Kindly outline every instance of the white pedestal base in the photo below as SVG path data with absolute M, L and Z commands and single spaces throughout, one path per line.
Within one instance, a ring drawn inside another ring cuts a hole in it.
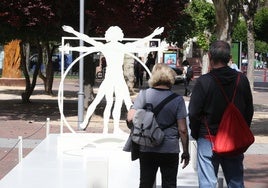
M 122 135 L 118 136 L 111 134 L 104 135 L 102 134 L 82 134 L 51 134 L 43 141 L 13 169 L 0 181 L 0 188 L 59 188 L 72 188 L 76 187 L 83 188 L 135 188 L 139 187 L 139 160 L 131 161 L 130 153 L 122 151 L 128 135 Z M 178 187 L 198 187 L 197 175 L 190 164 L 184 169 L 179 168 L 178 175 Z M 156 183 L 157 187 L 160 187 L 161 183 L 160 173 L 158 173 Z

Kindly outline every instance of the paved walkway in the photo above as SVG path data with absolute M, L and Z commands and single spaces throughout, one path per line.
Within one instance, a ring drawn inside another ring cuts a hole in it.
M 0 179 L 8 173 L 18 162 L 18 153 L 17 148 L 12 150 L 17 141 L 18 136 L 27 137 L 24 141 L 23 148 L 24 146 L 23 153 L 24 157 L 44 139 L 46 135 L 46 128 L 45 123 L 48 116 L 50 119 L 50 133 L 60 133 L 59 121 L 59 116 L 56 97 L 47 96 L 42 94 L 43 87 L 42 84 L 38 84 L 34 93 L 31 98 L 33 104 L 28 104 L 28 105 L 20 103 L 20 94 L 23 88 L 19 88 L 0 86 L 0 163 Z M 255 90 L 253 94 L 254 98 L 255 113 L 252 125 L 252 129 L 256 137 L 255 143 L 250 147 L 245 156 L 245 184 L 247 188 L 264 188 L 268 187 L 268 131 L 268 96 L 267 83 L 263 83 L 263 84 L 255 86 Z M 72 99 L 76 98 L 78 87 L 77 81 L 71 80 L 66 83 L 66 104 L 64 104 L 66 109 L 65 113 L 74 128 L 77 126 L 77 103 Z M 101 110 L 103 106 L 99 105 L 100 110 L 95 113 L 91 120 L 91 123 L 86 132 L 101 132 L 102 126 Z M 173 88 L 178 94 L 183 94 L 183 85 L 177 85 Z M 124 112 L 122 115 L 121 126 L 125 131 L 128 131 L 124 123 Z M 55 94 L 57 90 L 57 80 L 55 80 Z M 109 133 L 112 129 L 112 126 L 109 127 Z M 64 132 L 68 132 L 68 130 L 64 128 Z M 190 99 L 185 96 L 186 101 Z

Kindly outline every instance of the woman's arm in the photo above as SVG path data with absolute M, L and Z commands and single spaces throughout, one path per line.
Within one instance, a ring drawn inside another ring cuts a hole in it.
M 130 109 L 128 112 L 127 116 L 127 120 L 128 122 L 132 122 L 134 115 L 136 111 L 135 109 L 131 108 Z
M 184 118 L 182 119 L 177 120 L 179 134 L 181 139 L 183 150 L 183 152 L 181 156 L 181 163 L 184 163 L 182 167 L 183 168 L 185 168 L 189 163 L 190 158 L 189 151 L 189 140 L 188 131 L 186 123 L 186 119 Z

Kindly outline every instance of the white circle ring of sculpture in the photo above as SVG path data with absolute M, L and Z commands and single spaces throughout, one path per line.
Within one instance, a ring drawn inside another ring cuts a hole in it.
M 68 67 L 61 78 L 60 85 L 59 83 L 58 98 L 58 105 L 61 118 L 61 119 L 67 127 L 72 133 L 76 133 L 72 127 L 71 126 L 66 119 L 66 118 L 63 111 L 63 84 L 66 77 L 68 73 L 74 65 L 76 63 L 82 58 L 83 58 L 88 55 L 92 53 L 98 52 L 102 50 L 100 50 L 95 47 L 88 47 L 88 51 L 85 53 L 81 55 L 72 62 Z M 132 57 L 140 63 L 145 69 L 147 73 L 151 76 L 151 73 L 147 66 L 137 57 L 134 55 L 130 53 L 126 52 L 125 54 L 126 54 Z

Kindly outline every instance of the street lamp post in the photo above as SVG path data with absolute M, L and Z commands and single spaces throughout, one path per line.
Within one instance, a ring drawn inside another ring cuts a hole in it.
M 82 57 L 79 61 L 79 84 L 78 101 L 78 130 L 81 130 L 80 125 L 83 121 L 83 117 L 84 109 L 83 110 L 84 102 L 84 94 L 83 83 L 84 77 L 83 79 L 84 71 L 84 60 Z M 80 33 L 84 33 L 84 0 L 80 0 L 80 21 L 79 25 L 80 29 L 79 28 Z M 84 44 L 83 40 L 80 39 L 79 44 L 81 46 L 85 45 Z M 80 52 L 80 57 L 82 54 L 82 52 Z

